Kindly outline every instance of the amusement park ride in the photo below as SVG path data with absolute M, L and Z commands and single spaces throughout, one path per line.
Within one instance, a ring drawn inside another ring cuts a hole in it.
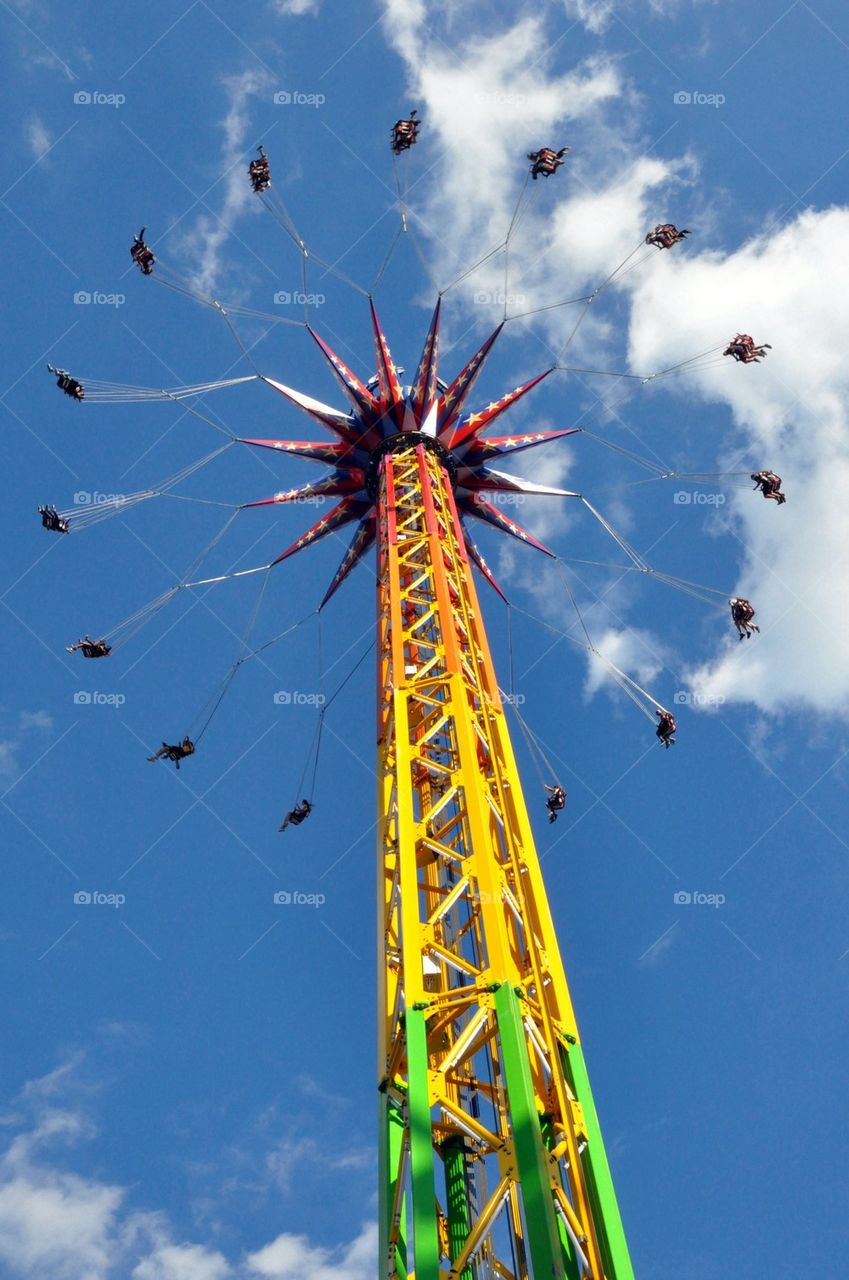
M 534 484 L 489 464 L 579 430 L 488 436 L 484 432 L 545 376 L 545 372 L 484 407 L 470 411 L 472 391 L 503 326 L 498 327 L 448 385 L 439 375 L 441 296 L 437 301 L 414 379 L 403 384 L 369 295 L 377 376 L 363 383 L 307 324 L 349 403 L 348 410 L 335 409 L 264 375 L 255 374 L 331 434 L 330 441 L 229 440 L 321 462 L 332 468 L 324 479 L 245 507 L 332 496 L 338 503 L 261 572 L 347 525 L 355 525 L 353 540 L 324 597 L 322 607 L 373 545 L 377 556 L 378 824 L 377 928 L 381 951 L 378 1009 L 380 1212 L 378 1280 L 632 1280 L 632 1266 L 479 603 L 472 568 L 501 591 L 470 536 L 469 522 L 476 518 L 550 555 L 554 554 L 486 499 L 496 493 L 548 494 L 581 501 L 628 554 L 634 569 L 685 587 L 713 606 L 725 594 L 654 573 L 581 494 Z M 77 400 L 164 399 L 186 401 L 243 379 L 160 392 L 80 382 L 54 367 L 60 389 Z M 672 715 L 609 662 L 607 666 L 650 717 L 661 715 L 658 738 L 669 746 L 675 727 Z M 416 142 L 421 122 L 412 114 L 391 131 L 396 159 Z M 533 177 L 554 175 L 569 149 L 531 152 Z M 41 521 L 51 532 L 72 533 L 81 515 L 44 506 Z M 647 251 L 668 249 L 688 235 L 667 222 L 646 236 Z M 763 357 L 766 349 L 739 333 L 724 353 L 745 364 Z M 267 201 L 272 178 L 263 148 L 249 170 L 253 190 Z M 161 266 L 144 240 L 144 227 L 132 246 L 133 262 L 154 279 Z M 162 280 L 214 307 L 225 317 L 256 314 L 205 297 L 173 275 Z M 778 497 L 781 478 L 765 470 L 752 475 L 765 497 Z M 109 635 L 77 645 L 88 659 L 110 655 Z M 196 746 L 189 737 L 157 753 L 178 762 Z M 195 467 L 119 505 L 166 493 Z M 130 631 L 174 595 L 171 591 L 128 621 Z M 301 251 L 305 249 L 283 205 L 276 214 Z M 548 808 L 554 821 L 563 791 Z

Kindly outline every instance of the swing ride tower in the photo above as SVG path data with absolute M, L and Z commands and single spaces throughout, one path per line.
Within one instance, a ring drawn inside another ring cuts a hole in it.
M 322 607 L 374 544 L 377 551 L 378 914 L 380 1158 L 380 1280 L 629 1280 L 634 1278 L 473 578 L 473 565 L 501 592 L 469 533 L 471 517 L 553 555 L 484 495 L 545 494 L 581 499 L 581 494 L 540 485 L 486 465 L 491 460 L 571 434 L 573 429 L 504 437 L 481 433 L 540 381 L 545 372 L 474 413 L 464 407 L 502 327 L 496 329 L 448 386 L 438 378 L 440 306 L 437 302 L 413 384 L 405 387 L 370 302 L 377 375 L 363 384 L 316 332 L 310 331 L 352 408 L 346 414 L 275 381 L 265 381 L 337 437 L 336 443 L 260 440 L 245 442 L 330 463 L 335 469 L 322 480 L 250 505 L 293 502 L 320 494 L 341 499 L 273 563 L 277 563 L 356 520 L 352 542 L 323 600 Z
M 401 439 L 381 458 L 378 493 L 378 870 L 380 1141 L 380 1280 L 476 1280 L 477 1276 L 626 1280 L 633 1275 L 576 1024 L 454 498 L 449 468 L 431 437 Z
M 282 503 L 320 492 L 342 500 L 277 559 L 281 560 L 355 519 L 358 528 L 324 600 L 334 592 L 374 542 L 377 548 L 379 1074 L 380 1120 L 380 1280 L 632 1280 L 633 1274 L 472 574 L 473 563 L 497 586 L 466 528 L 469 515 L 547 550 L 485 499 L 485 492 L 549 493 L 578 498 L 487 467 L 487 460 L 570 433 L 566 431 L 511 437 L 482 437 L 482 431 L 541 380 L 542 374 L 476 413 L 462 410 L 501 328 L 493 333 L 448 387 L 438 377 L 440 303 L 436 307 L 413 384 L 404 388 L 371 303 L 377 376 L 364 385 L 316 333 L 312 333 L 352 406 L 346 415 L 276 382 L 275 388 L 339 437 L 333 446 L 291 441 L 250 442 L 333 462 L 335 470 L 321 482 L 265 500 Z

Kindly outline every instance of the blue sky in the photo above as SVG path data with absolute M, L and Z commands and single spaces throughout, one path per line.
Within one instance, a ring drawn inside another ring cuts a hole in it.
M 744 477 L 631 485 L 643 472 L 585 435 L 516 460 L 516 473 L 585 492 L 656 569 L 753 599 L 763 632 L 739 649 L 726 614 L 643 577 L 574 565 L 571 582 L 597 647 L 679 714 L 679 745 L 660 752 L 650 725 L 583 654 L 545 627 L 575 628 L 562 580 L 538 555 L 484 531 L 478 541 L 512 599 L 516 692 L 570 795 L 566 815 L 549 828 L 532 759 L 514 734 L 638 1276 L 650 1280 L 715 1276 L 717 1254 L 739 1276 L 795 1277 L 844 1242 L 846 1101 L 835 1086 L 849 1050 L 846 802 L 849 699 L 845 344 L 849 251 L 845 128 L 849 17 L 837 0 L 735 9 L 697 0 L 487 6 L 487 29 L 472 4 L 310 2 L 150 4 L 140 13 L 19 0 L 2 10 L 8 60 L 0 215 L 5 239 L 3 653 L 7 675 L 0 705 L 0 937 L 6 1042 L 0 1086 L 0 1275 L 16 1280 L 206 1280 L 374 1275 L 375 1158 L 374 689 L 367 657 L 327 715 L 313 817 L 280 837 L 316 727 L 310 699 L 339 685 L 371 641 L 373 569 L 362 566 L 324 612 L 241 668 L 197 755 L 179 771 L 144 760 L 160 741 L 188 731 L 236 658 L 263 576 L 181 596 L 106 662 L 89 664 L 63 646 L 109 627 L 180 580 L 227 514 L 201 502 L 152 501 L 69 539 L 40 529 L 37 505 L 144 489 L 209 452 L 224 438 L 174 404 L 71 404 L 45 373 L 48 359 L 86 378 L 158 388 L 251 373 L 219 316 L 129 269 L 128 243 L 143 222 L 157 254 L 215 297 L 295 321 L 302 315 L 273 297 L 302 287 L 294 245 L 246 193 L 245 167 L 258 141 L 268 148 L 276 188 L 310 248 L 368 289 L 399 226 L 387 139 L 391 121 L 417 103 L 426 124 L 406 177 L 415 242 L 441 288 L 504 237 L 532 145 L 570 143 L 570 162 L 551 182 L 533 184 L 506 283 L 524 310 L 590 292 L 658 220 L 693 228 L 686 246 L 649 259 L 594 305 L 571 351 L 576 366 L 654 373 L 746 329 L 774 346 L 764 366 L 709 365 L 645 388 L 558 372 L 515 409 L 508 430 L 576 425 L 681 472 L 779 471 L 789 496 L 785 507 L 763 502 Z M 316 465 L 233 448 L 179 490 L 206 503 L 238 504 L 320 477 Z M 409 236 L 401 238 L 376 295 L 396 360 L 414 368 L 435 295 Z M 254 628 L 260 644 L 314 611 L 344 551 L 331 539 L 273 571 Z M 479 387 L 482 403 L 549 366 L 577 316 L 566 309 L 508 323 Z M 341 397 L 302 327 L 246 321 L 239 328 L 261 371 L 336 405 Z M 203 577 L 268 562 L 317 516 L 300 508 L 243 512 L 204 563 Z M 447 293 L 443 373 L 451 377 L 500 318 L 501 259 Z M 311 264 L 312 322 L 362 377 L 372 365 L 366 298 Z M 203 409 L 238 435 L 307 438 L 318 432 L 268 388 L 253 382 L 208 396 Z M 584 510 L 549 499 L 524 502 L 515 515 L 563 557 L 621 562 L 621 553 Z M 507 681 L 507 610 L 480 586 L 496 662 Z M 320 906 L 274 905 L 279 890 L 323 896 Z M 124 896 L 121 905 L 74 903 L 78 891 Z

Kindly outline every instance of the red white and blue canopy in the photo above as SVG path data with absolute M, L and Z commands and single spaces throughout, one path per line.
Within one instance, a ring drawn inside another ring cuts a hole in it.
M 438 378 L 440 305 L 438 300 L 412 386 L 404 386 L 371 302 L 377 376 L 366 386 L 312 328 L 308 328 L 350 402 L 349 412 L 340 411 L 268 377 L 264 380 L 337 438 L 330 442 L 245 439 L 244 443 L 322 462 L 333 468 L 323 479 L 246 505 L 256 506 L 307 501 L 331 495 L 341 500 L 272 563 L 278 563 L 351 522 L 358 521 L 355 536 L 324 598 L 328 600 L 373 544 L 378 530 L 374 496 L 368 485 L 369 466 L 390 440 L 411 432 L 434 439 L 451 465 L 455 500 L 468 553 L 496 590 L 503 594 L 469 535 L 466 517 L 479 519 L 552 556 L 552 552 L 486 498 L 500 493 L 581 497 L 578 493 L 537 484 L 486 465 L 492 460 L 573 434 L 574 429 L 483 438 L 483 431 L 552 371 L 548 370 L 475 412 L 464 413 L 465 404 L 504 324 L 498 326 L 447 388 Z

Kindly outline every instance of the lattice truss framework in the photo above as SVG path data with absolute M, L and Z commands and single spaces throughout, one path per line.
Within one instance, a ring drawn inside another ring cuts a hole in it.
M 437 452 L 412 441 L 383 457 L 378 494 L 379 911 L 381 1158 L 380 1276 L 385 1280 L 548 1279 L 629 1280 L 633 1275 L 564 973 L 448 474 Z

